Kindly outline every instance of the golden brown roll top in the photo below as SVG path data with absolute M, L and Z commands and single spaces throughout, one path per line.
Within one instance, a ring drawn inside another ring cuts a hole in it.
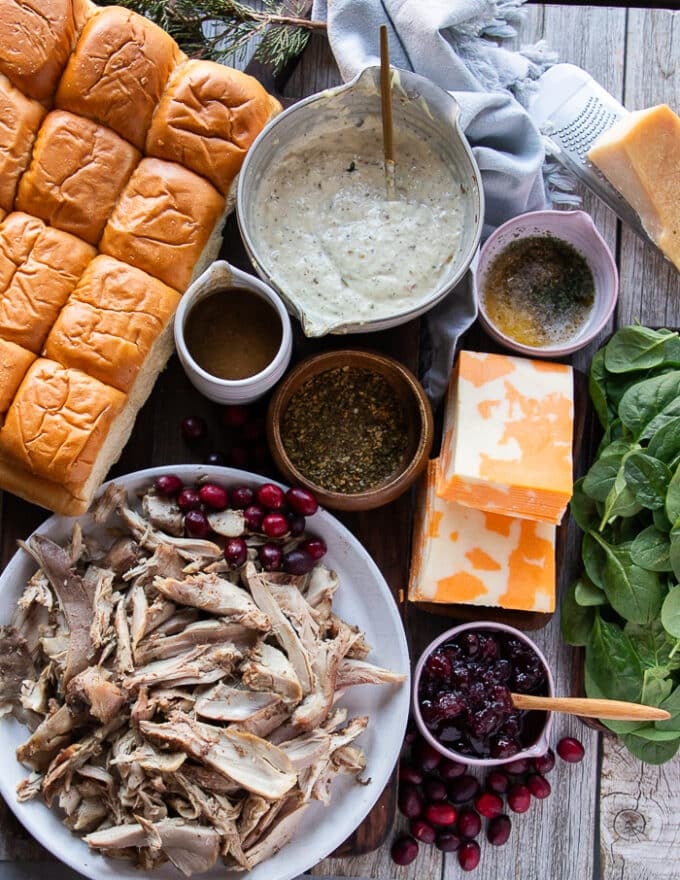
M 47 104 L 51 102 L 59 80 L 81 29 L 94 7 L 86 0 L 0 0 L 0 70 L 25 95 Z
M 19 212 L 8 215 L 0 225 L 0 338 L 13 342 L 37 354 L 41 353 L 45 339 L 59 312 L 74 289 L 86 267 L 96 254 L 95 249 L 74 236 L 46 225 L 39 219 Z
M 0 338 L 0 424 L 11 403 L 19 386 L 32 362 L 37 358 L 35 354 L 13 343 Z
M 209 182 L 178 164 L 147 157 L 140 162 L 123 192 L 104 231 L 99 247 L 100 251 L 139 268 L 180 292 L 186 290 L 196 266 L 201 262 L 215 229 L 220 226 L 225 210 L 225 200 Z
M 251 144 L 269 119 L 282 109 L 279 102 L 267 93 L 257 80 L 238 71 L 210 61 L 191 60 L 175 68 L 155 112 L 146 141 L 146 155 L 177 162 L 205 177 L 226 197 Z
M 106 256 L 98 256 L 88 267 L 59 316 L 46 341 L 45 355 L 66 366 L 77 368 L 122 391 L 129 391 L 143 366 L 154 343 L 168 325 L 179 303 L 180 294 L 138 269 Z
M 129 10 L 118 7 L 107 7 L 99 10 L 88 19 L 58 86 L 55 102 L 57 107 L 89 118 L 109 127 L 138 148 L 143 150 L 152 115 L 174 67 L 186 57 L 171 37 L 157 25 Z
M 17 209 L 41 218 L 55 227 L 77 236 L 92 244 L 97 244 L 117 201 L 141 156 L 133 146 L 112 131 L 90 120 L 62 111 L 53 111 L 45 118 L 36 140 L 30 165 L 20 181 L 16 202 Z
M 18 182 L 29 163 L 34 142 L 40 125 L 46 113 L 45 108 L 38 102 L 25 97 L 4 75 L 0 74 L 0 208 L 5 211 L 11 211 L 14 204 Z

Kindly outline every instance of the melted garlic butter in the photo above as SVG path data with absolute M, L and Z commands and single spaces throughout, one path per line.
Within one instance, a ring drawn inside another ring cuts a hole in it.
M 361 126 L 351 126 L 306 138 L 303 146 L 291 150 L 262 175 L 255 220 L 265 255 L 263 263 L 275 282 L 304 313 L 303 326 L 307 336 L 318 336 L 338 325 L 386 318 L 414 308 L 435 288 L 459 250 L 463 214 L 461 184 L 427 142 L 406 130 L 395 131 L 396 199 L 387 201 L 382 151 L 381 119 L 369 116 Z

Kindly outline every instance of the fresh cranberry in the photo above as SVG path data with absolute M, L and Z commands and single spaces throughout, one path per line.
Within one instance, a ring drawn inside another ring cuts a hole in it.
M 184 525 L 186 533 L 189 537 L 200 539 L 207 537 L 211 531 L 210 525 L 204 512 L 198 509 L 189 510 L 185 515 L 184 520 Z
M 418 843 L 411 835 L 402 835 L 393 844 L 391 850 L 391 857 L 394 862 L 401 866 L 406 866 L 413 862 L 418 854 Z
M 321 538 L 313 535 L 299 544 L 299 548 L 306 551 L 316 561 L 320 560 L 327 552 L 327 546 L 325 541 Z
M 399 786 L 398 800 L 399 808 L 403 815 L 410 819 L 419 818 L 423 811 L 423 801 L 417 786 L 406 783 Z
M 181 511 L 185 512 L 191 510 L 198 509 L 201 503 L 199 493 L 194 488 L 185 487 L 180 492 L 177 499 L 177 504 Z
M 260 505 L 269 510 L 279 510 L 284 506 L 285 500 L 285 496 L 283 490 L 278 486 L 272 483 L 266 483 L 257 488 L 256 494 L 257 501 Z
M 481 830 L 481 819 L 478 813 L 472 809 L 466 809 L 459 812 L 457 823 L 457 829 L 460 836 L 469 839 L 477 837 Z
M 297 549 L 284 554 L 283 559 L 283 567 L 286 572 L 293 575 L 303 575 L 311 571 L 315 564 L 314 560 L 309 554 L 302 550 Z M 267 518 L 265 516 L 265 523 Z
M 224 553 L 225 559 L 232 568 L 236 568 L 241 566 L 246 562 L 247 556 L 247 546 L 245 541 L 241 537 L 229 539 L 226 543 Z
M 181 431 L 184 438 L 187 442 L 194 442 L 203 438 L 207 432 L 207 426 L 205 420 L 198 416 L 188 416 L 181 420 Z
M 286 493 L 286 500 L 290 508 L 295 512 L 304 516 L 312 516 L 318 509 L 318 503 L 313 493 L 306 489 L 299 487 L 290 487 Z
M 231 428 L 240 428 L 247 422 L 249 413 L 247 407 L 240 405 L 233 405 L 224 407 L 222 414 L 222 421 L 225 426 Z
M 410 783 L 416 785 L 420 785 L 423 781 L 423 774 L 411 764 L 405 761 L 402 761 L 399 766 L 399 782 Z
M 438 768 L 439 775 L 443 780 L 448 782 L 465 774 L 466 770 L 466 766 L 458 762 L 448 759 L 443 759 Z
M 288 520 L 284 514 L 275 512 L 271 512 L 266 514 L 263 518 L 261 524 L 261 529 L 267 537 L 276 538 L 282 537 L 288 533 L 289 529 Z
M 444 801 L 447 797 L 447 790 L 444 782 L 439 779 L 431 777 L 424 781 L 423 786 L 423 792 L 427 801 Z
M 293 512 L 288 512 L 286 515 L 288 520 L 290 536 L 295 537 L 299 537 L 304 533 L 306 524 L 304 516 Z
M 464 803 L 473 800 L 478 793 L 480 788 L 478 780 L 473 776 L 466 774 L 449 782 L 448 789 L 449 796 L 454 804 Z
M 576 739 L 572 737 L 564 737 L 557 743 L 556 750 L 561 759 L 569 763 L 578 763 L 583 759 L 585 752 L 583 745 Z
M 158 494 L 168 497 L 176 496 L 182 488 L 183 484 L 181 480 L 177 475 L 171 474 L 166 474 L 155 477 L 154 486 Z
M 486 835 L 489 843 L 495 846 L 500 846 L 505 844 L 509 838 L 511 830 L 511 820 L 507 815 L 503 814 L 496 817 L 491 820 L 488 825 Z
M 532 760 L 532 766 L 535 772 L 543 775 L 552 770 L 555 764 L 555 754 L 552 749 L 549 749 L 544 755 L 536 757 Z
M 415 819 L 410 821 L 409 830 L 411 835 L 419 841 L 428 844 L 434 843 L 437 834 L 434 828 L 422 819 Z
M 201 486 L 199 490 L 200 501 L 207 507 L 213 510 L 220 511 L 227 508 L 229 502 L 228 491 L 223 487 L 212 483 L 208 483 Z
M 218 451 L 213 451 L 206 456 L 205 463 L 209 465 L 216 466 L 223 466 L 226 464 L 226 460 L 224 454 Z
M 228 465 L 234 468 L 244 470 L 248 468 L 250 464 L 250 455 L 247 449 L 239 446 L 233 446 L 228 450 L 227 457 Z
M 551 791 L 550 783 L 541 774 L 530 774 L 526 780 L 526 784 L 532 795 L 538 799 L 545 799 L 550 795 Z
M 523 784 L 517 783 L 511 786 L 507 794 L 507 800 L 509 808 L 517 813 L 524 813 L 529 809 L 531 801 L 531 794 L 529 789 Z
M 264 509 L 258 505 L 253 504 L 248 506 L 244 510 L 244 522 L 247 529 L 254 532 L 258 532 L 262 529 L 262 525 L 265 514 Z
M 441 852 L 454 852 L 460 847 L 461 841 L 460 837 L 455 832 L 446 830 L 438 833 L 435 841 L 435 845 Z
M 457 851 L 459 864 L 464 871 L 472 871 L 478 867 L 480 859 L 480 848 L 478 843 L 473 840 L 466 840 Z
M 252 504 L 255 496 L 253 490 L 247 486 L 238 486 L 231 490 L 231 505 L 233 509 L 240 510 L 244 510 Z
M 442 760 L 442 755 L 432 746 L 426 740 L 422 739 L 415 744 L 413 757 L 416 767 L 426 773 L 432 772 L 438 767 Z
M 425 820 L 436 827 L 443 827 L 452 826 L 456 821 L 456 809 L 450 804 L 442 802 L 436 802 L 426 805 L 423 815 Z
M 479 794 L 475 800 L 475 806 L 478 812 L 483 816 L 490 819 L 495 818 L 503 813 L 503 799 L 496 793 L 487 791 Z
M 508 763 L 503 766 L 504 771 L 512 775 L 522 775 L 529 771 L 529 759 L 523 758 Z
M 269 571 L 274 571 L 281 568 L 283 557 L 283 552 L 281 547 L 275 544 L 267 543 L 260 547 L 258 554 L 259 560 L 264 570 Z

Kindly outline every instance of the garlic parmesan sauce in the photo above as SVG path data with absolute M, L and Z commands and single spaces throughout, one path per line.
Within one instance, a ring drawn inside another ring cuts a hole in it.
M 304 331 L 309 336 L 318 336 L 340 325 L 385 319 L 416 307 L 435 290 L 459 250 L 463 215 L 461 183 L 427 141 L 402 127 L 395 130 L 396 198 L 387 200 L 380 116 L 368 116 L 359 124 L 310 135 L 270 166 L 262 176 L 254 219 L 263 248 L 262 262 L 273 280 L 302 311 Z

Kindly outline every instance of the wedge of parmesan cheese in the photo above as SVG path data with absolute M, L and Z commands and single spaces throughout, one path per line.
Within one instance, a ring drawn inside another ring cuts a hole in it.
M 598 138 L 587 154 L 587 158 L 596 165 L 636 211 L 647 233 L 672 263 L 680 271 L 680 117 L 666 105 L 660 105 L 630 113 Z
M 449 387 L 444 416 L 444 431 L 436 491 L 443 498 L 478 510 L 556 524 L 560 522 L 572 494 L 573 379 L 571 366 L 511 356 L 462 351 Z
M 419 487 L 413 538 L 412 560 L 409 587 L 409 600 L 415 602 L 456 603 L 491 606 L 524 611 L 553 612 L 555 604 L 555 526 L 481 511 L 443 500 L 436 493 L 438 461 L 431 461 Z

